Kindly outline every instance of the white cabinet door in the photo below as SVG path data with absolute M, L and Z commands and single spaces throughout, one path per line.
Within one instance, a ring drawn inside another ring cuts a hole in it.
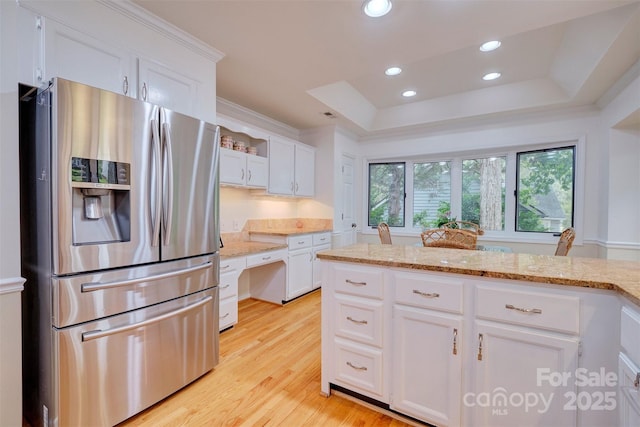
M 136 97 L 136 89 L 135 57 L 128 51 L 96 39 L 65 26 L 48 18 L 44 23 L 45 33 L 44 40 L 44 80 L 48 80 L 54 77 L 59 77 L 107 90 Z
M 571 395 L 576 396 L 575 374 L 577 366 L 579 341 L 577 337 L 563 336 L 525 328 L 498 325 L 476 320 L 476 332 L 474 336 L 474 347 L 467 350 L 475 353 L 472 369 L 474 389 L 463 396 L 463 406 L 469 409 L 470 419 L 465 422 L 466 425 L 516 426 L 576 425 L 576 410 L 565 410 L 565 405 L 570 403 Z M 567 377 L 567 381 L 557 380 L 563 376 Z
M 313 197 L 315 190 L 315 149 L 299 144 L 295 146 L 295 185 L 294 192 L 296 196 L 305 197 Z
M 221 184 L 244 185 L 246 178 L 246 154 L 238 151 L 220 148 L 220 180 Z
M 624 353 L 619 353 L 619 367 L 618 384 L 619 386 L 618 403 L 620 419 L 619 425 L 623 427 L 635 427 L 640 426 L 640 368 L 635 365 Z
M 268 190 L 270 194 L 289 195 L 294 195 L 294 169 L 295 147 L 294 143 L 290 142 L 274 137 L 269 140 L 269 179 Z
M 199 82 L 195 79 L 181 72 L 168 68 L 161 64 L 145 59 L 139 59 L 138 74 L 139 72 L 138 93 L 138 98 L 145 101 L 160 105 L 174 111 L 184 114 L 197 117 L 196 104 L 198 97 Z
M 266 158 L 254 155 L 246 155 L 246 169 L 247 167 L 246 185 L 252 187 L 266 188 L 268 180 L 268 167 Z
M 289 251 L 288 264 L 288 271 L 287 284 L 286 301 L 308 292 L 313 289 L 312 284 L 312 248 L 295 251 Z
M 313 289 L 317 289 L 317 288 L 321 287 L 321 267 L 319 259 L 317 257 L 318 252 L 331 249 L 331 243 L 323 245 L 315 246 L 313 248 Z
M 393 347 L 392 408 L 415 418 L 440 426 L 460 426 L 462 374 L 462 355 L 461 351 L 462 331 L 462 317 L 453 315 L 404 306 L 394 305 L 393 328 L 394 343 Z

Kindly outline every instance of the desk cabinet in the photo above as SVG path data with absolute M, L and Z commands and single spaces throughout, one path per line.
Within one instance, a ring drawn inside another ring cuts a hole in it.
M 238 281 L 239 277 L 246 265 L 246 261 L 245 257 L 235 257 L 220 260 L 220 272 L 219 295 L 220 306 L 219 307 L 219 330 L 223 330 L 231 327 L 237 323 L 238 319 Z

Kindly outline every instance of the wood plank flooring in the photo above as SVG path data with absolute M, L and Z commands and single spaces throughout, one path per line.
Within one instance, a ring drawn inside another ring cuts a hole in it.
M 215 369 L 182 390 L 134 417 L 120 424 L 119 427 L 202 426 L 403 426 L 410 425 L 337 395 L 326 398 L 320 395 L 320 317 L 321 291 L 316 291 L 282 306 L 250 299 L 239 303 L 239 322 L 235 327 L 222 333 L 220 339 L 220 363 Z

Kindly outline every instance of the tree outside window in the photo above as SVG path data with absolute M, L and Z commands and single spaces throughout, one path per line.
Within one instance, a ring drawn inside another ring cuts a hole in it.
M 568 227 L 573 226 L 574 208 L 574 182 L 575 160 L 575 146 L 517 153 L 516 208 L 516 231 L 551 232 L 559 232 Z
M 386 222 L 389 226 L 398 227 L 404 227 L 405 197 L 405 162 L 397 162 L 395 163 L 369 163 L 369 175 L 368 222 L 368 226 L 376 226 L 381 222 Z
M 479 225 L 484 230 L 504 230 L 506 171 L 506 157 L 490 157 L 486 158 L 463 160 L 462 165 L 462 199 L 461 220 L 469 221 Z

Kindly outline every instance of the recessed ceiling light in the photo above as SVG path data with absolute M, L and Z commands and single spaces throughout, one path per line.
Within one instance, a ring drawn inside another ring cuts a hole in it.
M 389 76 L 394 76 L 400 74 L 402 71 L 402 69 L 394 66 L 395 67 L 391 67 L 385 70 L 385 74 Z
M 371 17 L 380 17 L 385 15 L 391 10 L 392 6 L 391 0 L 366 0 L 363 6 L 364 13 Z
M 496 49 L 501 46 L 501 42 L 497 40 L 492 40 L 494 41 L 489 41 L 482 44 L 479 49 L 483 52 L 487 52 L 492 51 Z
M 497 72 L 492 72 L 483 76 L 483 80 L 487 81 L 494 80 L 500 77 L 501 75 L 501 73 Z
M 403 98 L 404 97 L 412 97 L 416 95 L 417 93 L 416 91 L 412 90 L 407 90 L 402 93 Z

